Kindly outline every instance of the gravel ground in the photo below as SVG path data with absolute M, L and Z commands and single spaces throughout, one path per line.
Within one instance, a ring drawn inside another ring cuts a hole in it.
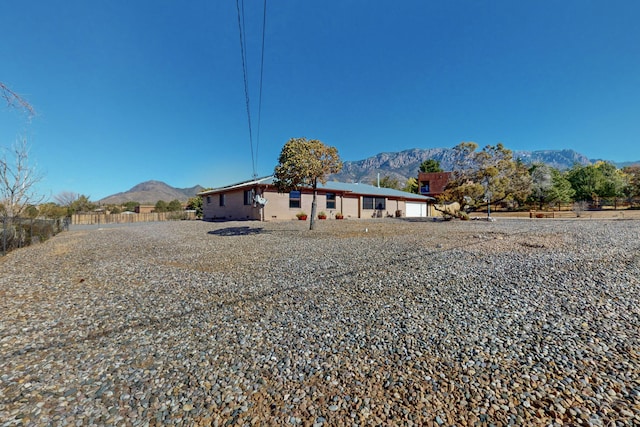
M 65 232 L 42 244 L 8 253 L 0 262 L 0 425 L 327 425 L 488 425 L 640 425 L 640 222 L 633 220 L 512 220 L 431 222 L 384 219 L 364 221 L 321 221 L 317 231 L 307 231 L 308 222 L 168 222 Z

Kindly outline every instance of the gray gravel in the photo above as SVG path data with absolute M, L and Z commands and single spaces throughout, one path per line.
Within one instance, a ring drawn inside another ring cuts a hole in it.
M 626 220 L 523 220 L 428 222 L 386 219 L 363 221 L 319 221 L 319 230 L 307 231 L 308 222 L 170 222 L 65 232 L 42 244 L 13 252 L 0 259 L 0 422 L 4 425 L 462 425 L 640 425 L 640 222 Z

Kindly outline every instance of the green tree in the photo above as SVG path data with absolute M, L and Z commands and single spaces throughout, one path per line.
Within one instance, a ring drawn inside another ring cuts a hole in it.
M 568 172 L 567 177 L 575 192 L 575 198 L 579 201 L 590 201 L 597 204 L 601 198 L 614 198 L 623 197 L 625 188 L 627 184 L 624 174 L 619 171 L 614 165 L 608 162 L 598 162 L 595 164 L 583 166 L 581 165 L 575 165 Z
M 183 210 L 182 204 L 179 200 L 175 199 L 174 198 L 167 206 L 167 211 L 170 212 L 178 212 Z
M 159 213 L 168 211 L 167 210 L 167 203 L 163 200 L 158 200 L 155 205 L 154 211 Z
M 551 168 L 551 186 L 547 191 L 545 195 L 545 199 L 547 203 L 567 203 L 574 200 L 575 192 L 565 174 L 554 168 Z
M 33 205 L 28 205 L 30 206 L 27 206 L 24 212 L 24 213 L 28 218 L 32 218 L 32 219 L 36 218 L 39 214 L 38 208 L 37 207 Z
M 89 212 L 93 211 L 97 208 L 97 204 L 90 201 L 88 196 L 84 195 L 79 195 L 77 199 L 70 203 L 68 207 L 69 214 L 79 213 L 84 212 Z
M 600 197 L 605 198 L 613 199 L 615 208 L 617 208 L 618 199 L 624 197 L 625 189 L 627 186 L 627 178 L 624 173 L 609 162 L 596 162 L 596 167 L 602 175 L 603 179 L 600 188 L 598 189 Z
M 451 177 L 443 193 L 439 198 L 441 202 L 450 201 L 458 202 L 461 208 L 468 210 L 476 210 L 486 207 L 488 203 L 497 203 L 509 200 L 524 201 L 531 191 L 531 179 L 527 167 L 521 162 L 513 159 L 511 150 L 507 149 L 500 143 L 495 146 L 488 145 L 481 151 L 476 151 L 478 144 L 471 142 L 464 142 L 454 147 L 454 166 Z
M 405 185 L 402 190 L 406 192 L 417 194 L 419 193 L 419 187 L 418 180 L 414 177 L 409 177 Z
M 60 218 L 65 217 L 68 213 L 67 207 L 64 207 L 52 202 L 41 204 L 38 208 L 40 215 L 49 218 Z
M 379 187 L 383 188 L 400 189 L 400 185 L 399 180 L 388 175 L 384 175 L 386 176 L 381 177 L 379 181 L 375 179 L 372 183 L 373 186 L 379 185 Z
M 187 203 L 186 209 L 189 210 L 194 210 L 196 214 L 197 217 L 200 218 L 203 216 L 203 200 L 202 196 L 194 196 L 189 199 Z M 204 191 L 209 190 L 210 188 L 206 189 L 202 190 Z
M 622 173 L 625 175 L 626 186 L 624 190 L 625 195 L 630 198 L 636 197 L 640 196 L 640 165 L 635 165 L 627 166 L 622 169 Z
M 308 140 L 304 138 L 292 138 L 284 145 L 280 154 L 278 164 L 274 171 L 274 183 L 279 192 L 284 193 L 291 191 L 303 186 L 313 189 L 313 198 L 310 219 L 310 230 L 315 229 L 315 224 L 317 201 L 317 189 L 318 183 L 326 183 L 326 177 L 330 174 L 339 172 L 342 168 L 342 162 L 335 147 L 325 145 L 320 140 Z
M 128 201 L 123 204 L 125 211 L 134 212 L 136 207 L 140 206 L 140 203 L 135 201 Z
M 552 167 L 543 163 L 536 163 L 530 167 L 529 171 L 531 178 L 532 184 L 531 188 L 532 190 L 528 201 L 538 204 L 540 210 L 543 206 L 543 205 L 548 202 L 548 195 L 553 185 L 552 174 Z
M 421 163 L 420 168 L 419 166 L 419 171 L 425 173 L 441 172 L 443 171 L 438 160 L 434 159 L 427 159 Z

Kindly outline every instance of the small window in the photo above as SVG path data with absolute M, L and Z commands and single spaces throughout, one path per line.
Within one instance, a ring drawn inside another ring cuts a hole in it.
M 334 193 L 326 193 L 326 209 L 335 209 L 336 207 L 336 194 Z
M 300 208 L 301 206 L 301 192 L 299 191 L 291 191 L 289 194 L 289 208 Z
M 207 196 L 206 200 L 207 204 L 210 204 L 211 202 L 211 196 Z
M 245 190 L 244 193 L 244 205 L 251 205 L 253 201 L 253 190 Z
M 426 194 L 430 192 L 430 182 L 428 181 L 424 182 L 423 182 L 421 187 L 420 190 L 421 194 Z
M 225 194 L 220 194 L 219 197 L 219 206 L 224 207 L 225 205 Z
M 363 209 L 376 210 L 382 210 L 386 209 L 386 198 L 382 197 L 378 197 L 364 196 L 363 199 Z

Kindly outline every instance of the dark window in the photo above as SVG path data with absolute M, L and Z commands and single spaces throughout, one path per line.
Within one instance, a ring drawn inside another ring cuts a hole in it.
M 219 197 L 219 206 L 225 206 L 225 194 L 220 194 Z
M 420 190 L 421 194 L 425 194 L 429 193 L 430 189 L 430 183 L 428 180 L 427 182 L 423 182 L 421 187 Z
M 300 208 L 301 206 L 301 192 L 299 191 L 291 191 L 289 194 L 289 207 L 292 208 Z
M 206 201 L 207 199 L 207 204 L 210 204 L 211 202 L 211 198 L 212 197 L 208 196 L 207 197 Z
M 334 193 L 326 193 L 326 209 L 335 209 L 336 207 L 336 194 Z
M 373 209 L 374 203 L 374 198 L 372 197 L 364 196 L 363 199 L 363 209 Z
M 253 200 L 253 190 L 245 190 L 244 193 L 244 205 L 251 205 Z
M 382 197 L 378 197 L 364 196 L 363 199 L 363 209 L 378 210 L 382 210 L 386 209 L 386 198 Z

